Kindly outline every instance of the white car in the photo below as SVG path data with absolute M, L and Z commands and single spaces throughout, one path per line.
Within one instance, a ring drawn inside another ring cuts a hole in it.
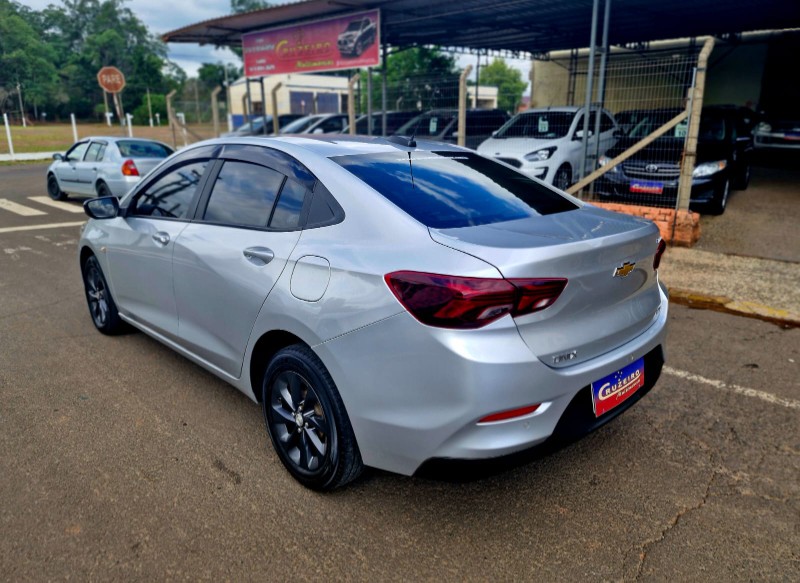
M 279 134 L 313 134 L 344 133 L 344 129 L 349 123 L 349 118 L 347 114 L 319 114 L 309 115 L 296 120 L 281 128 Z
M 478 153 L 495 158 L 513 166 L 530 176 L 542 180 L 563 190 L 573 183 L 579 174 L 583 163 L 583 132 L 585 107 L 564 107 L 529 110 L 517 114 L 477 148 Z M 609 112 L 602 110 L 601 115 L 599 156 L 603 154 L 616 143 L 617 123 Z M 593 152 L 597 143 L 593 131 L 595 124 L 595 109 L 590 118 L 589 152 Z

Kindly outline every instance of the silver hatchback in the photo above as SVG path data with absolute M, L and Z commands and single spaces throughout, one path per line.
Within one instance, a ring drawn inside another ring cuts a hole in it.
M 90 219 L 78 245 L 90 316 L 99 331 L 112 335 L 132 324 L 228 382 L 261 405 L 268 433 L 282 463 L 303 485 L 327 491 L 357 478 L 365 465 L 411 475 L 425 462 L 440 459 L 484 459 L 510 454 L 550 440 L 577 438 L 622 413 L 651 389 L 662 370 L 668 303 L 656 271 L 665 246 L 653 222 L 597 209 L 475 152 L 439 143 L 392 138 L 323 136 L 225 139 L 199 143 L 167 159 L 121 200 L 100 197 L 84 204 Z
M 154 140 L 125 137 L 89 137 L 75 143 L 65 154 L 53 154 L 54 161 L 47 169 L 47 190 L 50 197 L 55 200 L 64 200 L 71 194 L 89 196 L 112 196 L 121 197 L 148 172 L 174 152 L 169 146 Z

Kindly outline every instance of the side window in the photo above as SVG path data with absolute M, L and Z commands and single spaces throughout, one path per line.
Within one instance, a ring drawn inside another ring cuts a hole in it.
M 333 117 L 321 123 L 318 127 L 322 129 L 324 133 L 341 133 L 345 122 L 343 118 L 337 117 Z
M 88 142 L 82 142 L 75 145 L 67 152 L 66 157 L 71 161 L 81 161 L 85 154 L 89 144 Z
M 603 113 L 601 115 L 601 123 L 600 132 L 603 133 L 614 129 L 614 124 L 611 118 L 607 114 Z
M 290 179 L 287 179 L 281 192 L 272 217 L 269 224 L 271 228 L 287 230 L 296 229 L 299 225 L 307 190 L 303 185 Z
M 173 169 L 148 186 L 134 201 L 129 213 L 138 216 L 166 217 L 180 219 L 185 218 L 202 177 L 209 162 L 205 161 L 197 161 Z
M 89 147 L 87 153 L 84 160 L 88 162 L 92 161 L 96 161 L 98 158 L 98 154 L 102 146 L 102 144 L 98 142 L 92 142 Z
M 573 137 L 574 139 L 576 133 L 583 130 L 584 118 L 585 117 L 581 114 L 578 118 L 577 124 L 575 126 L 575 132 L 573 133 Z
M 96 159 L 98 161 L 103 161 L 107 147 L 107 144 L 101 144 L 101 146 L 97 154 Z
M 242 162 L 226 161 L 216 179 L 203 217 L 204 221 L 233 225 L 260 227 L 266 227 L 276 198 L 285 176 L 274 170 L 261 166 Z

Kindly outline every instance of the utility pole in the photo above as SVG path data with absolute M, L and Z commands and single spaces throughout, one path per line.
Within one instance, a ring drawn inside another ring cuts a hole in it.
M 24 109 L 21 91 L 21 85 L 18 81 L 16 88 L 17 87 L 18 96 L 19 100 L 20 113 L 23 127 L 27 127 L 27 124 Z
M 196 110 L 196 123 L 199 124 L 200 122 L 200 106 L 198 88 L 199 82 L 199 78 L 195 78 L 194 87 L 195 100 Z

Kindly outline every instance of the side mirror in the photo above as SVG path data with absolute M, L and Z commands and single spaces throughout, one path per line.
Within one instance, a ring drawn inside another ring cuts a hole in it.
M 90 199 L 84 202 L 84 212 L 91 218 L 101 220 L 115 218 L 119 212 L 119 200 L 114 196 L 108 196 Z
M 63 161 L 65 160 L 65 158 L 62 154 L 58 153 L 54 153 L 52 156 L 52 157 L 54 160 Z
M 577 130 L 574 135 L 573 140 L 582 140 L 584 136 L 584 132 L 581 128 L 581 130 Z M 588 130 L 588 137 L 592 137 L 593 133 L 593 131 L 592 130 Z
M 495 130 L 491 132 L 491 137 L 495 137 L 498 134 L 499 130 Z
M 323 134 L 324 132 L 322 128 L 317 128 L 312 131 L 312 134 Z

